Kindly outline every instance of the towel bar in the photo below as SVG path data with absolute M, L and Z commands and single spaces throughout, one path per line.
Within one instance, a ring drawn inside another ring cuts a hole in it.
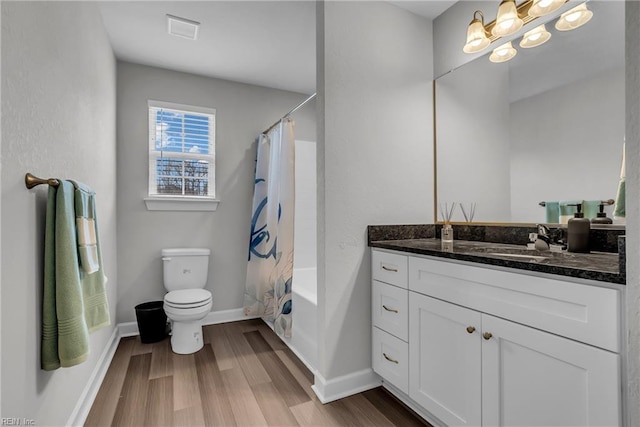
M 610 199 L 606 200 L 602 200 L 601 203 L 605 205 L 612 205 L 616 202 L 615 201 L 614 199 Z M 545 201 L 541 201 L 543 202 L 539 202 L 539 205 L 543 207 L 547 206 Z
M 26 173 L 25 178 L 25 184 L 27 189 L 31 189 L 36 186 L 42 184 L 47 184 L 51 186 L 57 187 L 59 185 L 59 181 L 53 178 L 45 179 L 39 178 L 35 176 L 30 173 Z

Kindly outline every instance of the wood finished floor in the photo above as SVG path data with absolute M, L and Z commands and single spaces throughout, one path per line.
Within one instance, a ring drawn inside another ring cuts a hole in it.
M 429 426 L 381 387 L 324 405 L 320 403 L 311 388 L 314 376 L 261 319 L 204 326 L 205 347 L 192 355 L 179 355 L 172 353 L 169 339 L 154 344 L 141 344 L 139 337 L 123 338 L 120 343 L 84 426 L 347 426 Z

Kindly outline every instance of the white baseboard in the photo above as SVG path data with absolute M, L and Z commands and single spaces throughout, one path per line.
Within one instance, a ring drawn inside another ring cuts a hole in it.
M 243 308 L 238 308 L 236 309 L 225 310 L 219 311 L 213 311 L 208 314 L 203 321 L 203 325 L 209 325 L 223 323 L 246 320 L 257 318 L 260 316 L 245 316 Z
M 253 319 L 260 316 L 245 316 L 243 308 L 234 309 L 217 311 L 212 311 L 203 319 L 202 324 L 204 325 L 208 325 Z M 118 324 L 119 333 L 121 337 L 137 336 L 139 333 L 137 322 L 127 322 Z
M 113 331 L 80 397 L 66 424 L 68 426 L 83 426 L 89 413 L 113 358 L 120 340 L 119 327 L 116 326 Z
M 118 331 L 121 338 L 126 337 L 135 336 L 139 335 L 139 331 L 138 327 L 137 322 L 126 322 L 124 323 L 119 323 L 117 326 Z
M 349 396 L 375 388 L 383 384 L 381 379 L 372 369 L 368 368 L 363 370 L 328 380 L 324 379 L 321 375 L 315 372 L 314 379 L 314 384 L 312 388 L 319 399 L 324 404 Z

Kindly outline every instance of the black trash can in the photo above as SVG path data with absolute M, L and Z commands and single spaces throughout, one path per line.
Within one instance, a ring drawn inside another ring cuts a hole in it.
M 142 343 L 151 343 L 163 340 L 167 335 L 167 317 L 163 308 L 163 301 L 153 301 L 140 304 L 135 307 L 137 322 Z

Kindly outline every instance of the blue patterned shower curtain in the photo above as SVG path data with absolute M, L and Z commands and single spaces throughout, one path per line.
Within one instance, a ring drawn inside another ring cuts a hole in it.
M 291 119 L 287 118 L 282 120 L 267 133 L 260 135 L 258 143 L 251 226 L 246 285 L 244 301 L 244 313 L 248 316 L 260 316 L 266 321 L 272 323 L 276 332 L 287 337 L 291 337 L 291 312 L 292 308 L 291 293 L 293 269 L 294 223 L 294 124 Z

